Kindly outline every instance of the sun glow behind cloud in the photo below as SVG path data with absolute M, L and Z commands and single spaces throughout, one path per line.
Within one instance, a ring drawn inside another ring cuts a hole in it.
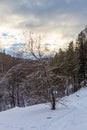
M 29 32 L 33 32 L 33 33 L 42 35 L 46 35 L 45 38 L 42 38 L 42 44 L 50 44 L 46 46 L 50 48 L 50 50 L 56 50 L 61 47 L 65 48 L 66 44 L 72 40 L 74 40 L 78 34 L 84 27 L 87 23 L 87 0 L 49 0 L 51 1 L 44 0 L 20 0 L 0 0 L 0 20 L 1 18 L 0 25 L 0 46 L 6 49 L 12 47 L 13 44 L 14 46 L 14 43 L 26 43 L 26 41 L 23 35 L 26 29 Z
M 64 47 L 67 41 L 67 43 L 68 43 L 67 39 L 63 39 L 63 38 L 62 34 L 61 34 L 52 33 L 48 35 L 47 34 L 46 39 L 43 40 L 43 44 L 48 43 L 50 45 L 49 48 L 50 50 L 54 51 L 58 51 L 58 49 Z

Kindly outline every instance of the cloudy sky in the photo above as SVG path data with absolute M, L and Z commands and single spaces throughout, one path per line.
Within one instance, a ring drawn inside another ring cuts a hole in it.
M 0 0 L 0 42 L 2 47 L 8 48 L 15 45 L 17 42 L 17 46 L 20 45 L 18 46 L 22 45 L 25 42 L 23 37 L 23 33 L 27 31 L 30 32 L 37 34 L 45 35 L 44 38 L 44 42 L 49 43 L 53 46 L 53 45 L 57 44 L 59 46 L 64 46 L 64 44 L 68 41 L 75 39 L 79 32 L 84 28 L 87 23 L 87 0 Z

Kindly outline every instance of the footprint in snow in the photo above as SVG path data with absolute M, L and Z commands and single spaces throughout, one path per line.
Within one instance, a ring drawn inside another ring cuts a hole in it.
M 53 117 L 47 117 L 47 119 L 51 119 Z

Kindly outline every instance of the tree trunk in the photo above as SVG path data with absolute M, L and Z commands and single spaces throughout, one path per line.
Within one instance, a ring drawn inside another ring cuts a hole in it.
M 53 87 L 51 90 L 51 100 L 52 108 L 50 109 L 55 110 L 56 108 L 55 107 L 56 105 L 55 96 L 53 92 Z

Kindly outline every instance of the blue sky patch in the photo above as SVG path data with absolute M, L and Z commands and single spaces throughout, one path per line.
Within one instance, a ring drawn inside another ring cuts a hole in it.
M 8 36 L 8 33 L 2 33 L 2 36 Z
M 21 47 L 27 45 L 24 43 L 14 43 L 10 46 L 13 47 Z

